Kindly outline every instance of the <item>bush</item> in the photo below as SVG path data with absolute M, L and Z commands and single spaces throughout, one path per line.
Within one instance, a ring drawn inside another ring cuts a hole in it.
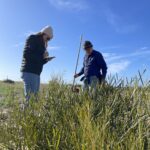
M 124 84 L 125 81 L 112 79 L 107 85 L 102 85 L 98 88 L 97 93 L 94 99 L 87 93 L 80 92 L 79 94 L 72 92 L 69 86 L 58 80 L 51 81 L 48 86 L 38 95 L 38 102 L 36 102 L 34 97 L 31 98 L 29 107 L 24 110 L 21 110 L 19 104 L 15 104 L 12 108 L 7 120 L 1 120 L 0 125 L 0 147 L 4 149 L 13 149 L 24 150 L 28 149 L 45 150 L 92 150 L 121 150 L 119 149 L 128 150 L 140 150 L 149 149 L 150 127 L 150 109 L 149 105 L 150 95 L 150 89 L 148 84 L 144 85 L 140 88 L 136 79 L 132 84 Z

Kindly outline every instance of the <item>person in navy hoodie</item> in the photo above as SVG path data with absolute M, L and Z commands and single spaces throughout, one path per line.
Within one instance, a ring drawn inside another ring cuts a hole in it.
M 99 52 L 93 49 L 93 44 L 89 41 L 85 41 L 84 46 L 83 46 L 86 53 L 84 58 L 83 67 L 79 73 L 74 75 L 74 78 L 78 78 L 80 76 L 84 74 L 84 77 L 81 79 L 84 83 L 83 89 L 85 90 L 89 90 L 89 88 L 96 89 L 97 85 L 105 80 L 107 73 L 107 66 L 102 54 Z

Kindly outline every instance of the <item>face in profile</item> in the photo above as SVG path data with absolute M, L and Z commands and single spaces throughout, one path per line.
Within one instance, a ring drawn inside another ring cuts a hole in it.
M 45 35 L 44 33 L 43 38 L 45 42 L 49 42 L 52 38 L 53 37 L 49 37 L 46 33 Z
M 92 47 L 88 47 L 90 48 L 85 48 L 85 50 L 87 54 L 91 54 L 92 50 Z

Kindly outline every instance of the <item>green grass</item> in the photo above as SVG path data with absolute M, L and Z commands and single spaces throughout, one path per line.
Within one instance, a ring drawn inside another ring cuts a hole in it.
M 16 82 L 16 84 L 8 84 L 1 82 L 0 83 L 0 109 L 4 108 L 5 107 L 11 107 L 9 106 L 13 103 L 15 103 L 14 98 L 11 97 L 14 96 L 18 99 L 15 100 L 23 99 L 23 84 L 19 82 Z
M 32 150 L 36 149 L 37 150 L 146 150 L 150 149 L 150 88 L 148 84 L 145 84 L 141 87 L 138 86 L 138 80 L 136 79 L 126 86 L 124 86 L 124 82 L 116 79 L 109 79 L 109 85 L 101 86 L 98 90 L 94 99 L 87 93 L 80 92 L 79 94 L 73 93 L 70 88 L 60 80 L 54 80 L 50 82 L 48 86 L 44 86 L 38 97 L 38 103 L 33 96 L 29 107 L 22 111 L 18 103 L 19 96 L 15 94 L 20 88 L 11 91 L 9 97 L 13 103 L 11 103 L 11 110 L 8 114 L 9 118 L 5 119 L 1 116 L 0 125 L 0 148 L 3 149 L 25 150 L 27 149 Z M 6 89 L 6 95 L 9 93 Z M 7 85 L 3 85 L 7 88 Z

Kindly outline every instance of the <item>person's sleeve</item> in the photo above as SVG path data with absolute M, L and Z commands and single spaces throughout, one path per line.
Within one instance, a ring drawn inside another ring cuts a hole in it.
M 35 38 L 32 36 L 30 36 L 27 40 L 26 42 L 24 54 L 24 58 L 28 61 L 31 62 L 29 61 L 36 62 L 38 63 L 42 58 L 36 51 L 37 47 Z
M 84 59 L 83 66 L 79 73 L 77 74 L 80 76 L 84 74 L 85 61 L 85 57 Z
M 100 71 L 102 71 L 102 78 L 105 79 L 107 74 L 107 65 L 102 54 L 100 53 L 99 53 L 97 58 L 97 62 L 100 68 Z
M 83 67 L 78 74 L 80 76 L 84 74 L 84 67 Z
M 43 65 L 48 63 L 48 60 L 47 59 L 43 59 Z

